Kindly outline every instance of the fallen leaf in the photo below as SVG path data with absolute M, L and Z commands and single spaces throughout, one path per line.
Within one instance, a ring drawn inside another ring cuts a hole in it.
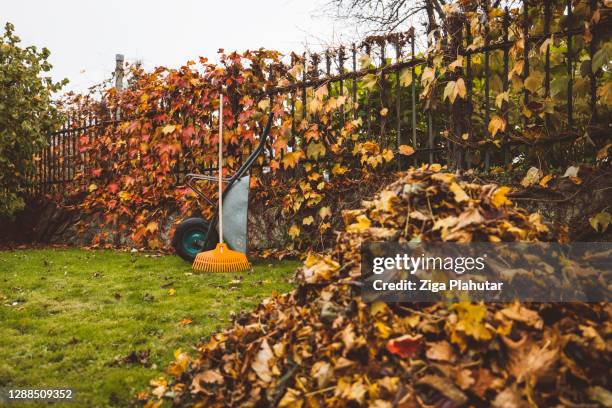
M 469 200 L 469 197 L 465 192 L 460 185 L 455 182 L 452 182 L 449 187 L 450 191 L 454 194 L 455 200 L 460 203 L 464 201 Z
M 542 171 L 539 169 L 535 167 L 531 167 L 527 172 L 524 178 L 522 179 L 521 184 L 524 187 L 528 187 L 538 182 L 542 176 Z
M 266 383 L 269 383 L 272 379 L 272 372 L 270 368 L 270 364 L 274 357 L 274 355 L 266 339 L 264 339 L 261 343 L 259 350 L 251 366 L 259 378 Z
M 438 342 L 430 342 L 426 344 L 427 348 L 426 353 L 426 358 L 433 360 L 447 362 L 451 362 L 455 360 L 455 356 L 451 344 L 446 341 L 440 341 Z
M 422 335 L 418 334 L 413 336 L 408 334 L 391 340 L 387 344 L 387 350 L 392 353 L 398 355 L 403 358 L 411 358 L 415 357 L 419 350 L 422 343 Z

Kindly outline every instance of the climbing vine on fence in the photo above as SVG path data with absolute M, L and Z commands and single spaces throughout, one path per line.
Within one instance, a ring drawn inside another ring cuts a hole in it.
M 299 55 L 283 56 L 279 52 L 263 49 L 241 53 L 221 53 L 218 65 L 201 58 L 178 69 L 158 68 L 149 73 L 137 66 L 131 67 L 127 89 L 106 88 L 101 99 L 82 95 L 69 96 L 66 106 L 71 117 L 97 117 L 97 125 L 81 133 L 73 160 L 74 178 L 67 193 L 61 196 L 64 203 L 96 216 L 113 227 L 94 236 L 93 244 L 120 245 L 112 230 L 128 231 L 134 245 L 157 249 L 162 247 L 161 229 L 171 210 L 210 216 L 212 212 L 182 185 L 182 174 L 216 167 L 219 91 L 225 92 L 224 139 L 225 172 L 232 173 L 256 145 L 270 109 L 274 112 L 274 122 L 264 154 L 259 158 L 250 183 L 258 200 L 281 206 L 283 215 L 293 220 L 288 234 L 297 246 L 313 243 L 312 234 L 327 235 L 333 231 L 332 214 L 340 200 L 364 185 L 376 188 L 383 170 L 398 169 L 398 157 L 412 155 L 418 146 L 410 146 L 397 137 L 393 144 L 381 134 L 394 132 L 384 126 L 391 113 L 387 105 L 371 103 L 372 96 L 382 97 L 387 81 L 398 92 L 417 86 L 423 112 L 435 112 L 444 126 L 439 130 L 443 147 L 500 149 L 512 138 L 530 142 L 569 127 L 572 117 L 564 103 L 573 95 L 576 116 L 590 125 L 601 124 L 610 113 L 612 90 L 609 68 L 612 45 L 609 32 L 601 28 L 610 20 L 608 2 L 574 2 L 572 21 L 565 19 L 562 2 L 549 2 L 544 23 L 540 7 L 529 10 L 492 8 L 484 11 L 478 2 L 463 1 L 445 6 L 447 22 L 429 32 L 429 47 L 416 54 L 411 66 L 392 72 L 375 69 L 368 45 L 360 58 L 352 93 L 348 82 L 319 81 L 307 87 L 306 82 L 318 78 L 318 64 Z M 572 55 L 582 77 L 568 79 L 567 56 Z M 409 41 L 414 31 L 389 38 L 399 46 Z M 565 36 L 549 33 L 581 29 L 570 44 Z M 534 40 L 526 35 L 525 25 L 544 33 Z M 411 61 L 400 55 L 387 63 L 404 64 Z M 601 149 L 600 141 L 582 138 L 593 144 L 593 149 Z M 214 198 L 215 190 L 213 184 L 203 187 Z M 486 48 L 498 41 L 506 45 L 494 49 Z M 380 43 L 378 36 L 365 41 Z M 470 160 L 478 166 L 477 153 Z

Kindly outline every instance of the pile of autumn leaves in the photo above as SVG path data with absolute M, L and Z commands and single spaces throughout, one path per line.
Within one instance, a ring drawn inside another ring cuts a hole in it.
M 141 396 L 149 407 L 158 405 L 165 400 L 177 405 L 216 407 L 234 406 L 327 407 L 363 406 L 374 407 L 423 407 L 490 406 L 494 407 L 609 405 L 612 395 L 609 391 L 611 308 L 605 304 L 478 304 L 468 302 L 451 304 L 406 304 L 364 303 L 359 296 L 360 244 L 368 240 L 488 241 L 549 240 L 552 235 L 537 215 L 514 208 L 507 196 L 508 188 L 467 182 L 434 165 L 406 172 L 361 209 L 344 212 L 346 231 L 339 235 L 336 249 L 330 254 L 309 256 L 297 274 L 298 288 L 286 295 L 274 295 L 251 312 L 237 317 L 233 326 L 198 347 L 198 356 L 194 359 L 179 351 L 167 372 L 173 379 L 160 378 L 152 381 L 150 393 Z

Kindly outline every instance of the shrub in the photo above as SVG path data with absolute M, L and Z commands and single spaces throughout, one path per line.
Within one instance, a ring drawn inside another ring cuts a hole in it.
M 51 52 L 45 48 L 39 50 L 34 46 L 20 47 L 20 38 L 14 34 L 14 26 L 10 23 L 6 23 L 4 32 L 0 38 L 0 216 L 11 216 L 24 206 L 23 192 L 29 187 L 30 179 L 29 175 L 33 174 L 37 151 L 44 145 L 46 135 L 58 127 L 61 117 L 52 97 L 68 81 L 55 82 L 46 74 L 53 68 L 47 60 Z

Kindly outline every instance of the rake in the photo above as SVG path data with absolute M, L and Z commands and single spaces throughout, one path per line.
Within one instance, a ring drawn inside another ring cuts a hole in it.
M 223 190 L 222 165 L 223 119 L 223 95 L 221 92 L 220 97 L 219 126 L 218 179 L 218 204 L 219 240 L 215 249 L 198 253 L 195 258 L 192 267 L 194 271 L 205 272 L 236 272 L 250 269 L 251 265 L 248 260 L 245 254 L 240 252 L 229 249 L 223 240 L 223 200 L 222 194 Z

